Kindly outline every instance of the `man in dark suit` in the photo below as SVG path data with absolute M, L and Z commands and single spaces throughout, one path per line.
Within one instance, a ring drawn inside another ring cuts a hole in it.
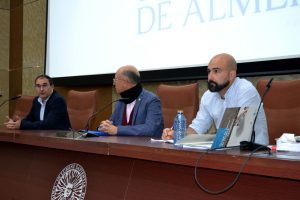
M 128 65 L 122 67 L 118 69 L 113 80 L 116 92 L 124 99 L 116 103 L 115 109 L 110 119 L 101 122 L 99 126 L 98 130 L 108 133 L 112 135 L 120 135 L 143 136 L 160 137 L 162 133 L 163 127 L 163 119 L 160 100 L 156 95 L 142 88 L 140 81 L 140 75 L 137 69 L 134 66 Z
M 45 75 L 41 75 L 35 78 L 35 86 L 38 96 L 34 98 L 31 109 L 29 113 L 25 118 L 21 120 L 18 116 L 14 119 L 7 117 L 8 121 L 3 124 L 9 129 L 26 129 L 45 130 L 50 129 L 63 130 L 67 130 L 71 127 L 67 110 L 66 104 L 64 100 L 54 89 L 53 81 L 49 76 Z

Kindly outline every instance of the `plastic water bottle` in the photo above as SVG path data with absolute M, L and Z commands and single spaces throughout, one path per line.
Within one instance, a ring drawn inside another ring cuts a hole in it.
M 185 137 L 186 133 L 186 119 L 184 115 L 183 116 L 183 112 L 182 110 L 178 110 L 177 113 L 176 117 L 175 117 L 173 126 L 174 132 L 174 142 L 175 146 L 177 142 L 178 141 L 184 137 Z

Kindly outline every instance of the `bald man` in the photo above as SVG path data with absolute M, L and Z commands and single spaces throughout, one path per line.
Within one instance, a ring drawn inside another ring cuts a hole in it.
M 202 134 L 206 133 L 213 123 L 218 128 L 220 124 L 226 108 L 232 107 L 253 106 L 257 107 L 261 100 L 260 96 L 252 83 L 246 80 L 236 77 L 237 73 L 237 64 L 233 56 L 224 53 L 214 56 L 209 62 L 207 70 L 208 74 L 208 89 L 201 98 L 199 109 L 196 117 L 189 126 L 187 130 L 187 134 Z M 266 145 L 269 143 L 267 126 L 264 110 L 261 106 L 255 126 L 255 142 L 261 144 Z M 170 128 L 166 128 L 163 132 L 162 139 L 173 139 L 173 130 Z
M 98 128 L 99 131 L 102 131 L 112 135 L 122 135 L 143 136 L 160 137 L 163 130 L 163 119 L 160 100 L 156 95 L 142 88 L 139 71 L 135 67 L 130 65 L 126 65 L 118 69 L 113 80 L 113 84 L 116 90 L 116 93 L 120 95 L 123 100 L 117 102 L 113 113 L 110 119 L 101 122 Z

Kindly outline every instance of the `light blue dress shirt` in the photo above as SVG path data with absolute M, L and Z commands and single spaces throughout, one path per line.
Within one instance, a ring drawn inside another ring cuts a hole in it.
M 41 105 L 40 114 L 40 121 L 43 121 L 44 120 L 44 116 L 47 100 L 48 102 L 49 97 L 45 100 L 43 101 L 39 96 L 38 101 Z
M 252 84 L 252 83 L 244 79 L 236 77 L 233 83 L 224 95 L 225 99 L 222 99 L 218 92 L 210 92 L 209 90 L 204 93 L 201 99 L 198 113 L 192 123 L 189 127 L 193 128 L 198 134 L 202 134 L 206 132 L 211 126 L 214 121 L 217 129 L 219 127 L 224 113 L 225 109 L 230 107 L 234 107 L 251 106 L 258 107 L 261 100 L 260 96 L 256 89 Z M 267 145 L 269 142 L 266 117 L 263 107 L 261 105 L 257 118 L 255 126 L 255 142 L 261 144 Z

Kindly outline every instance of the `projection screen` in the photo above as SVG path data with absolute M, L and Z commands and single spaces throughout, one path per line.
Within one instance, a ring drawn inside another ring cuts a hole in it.
M 55 78 L 76 77 L 111 74 L 119 67 L 128 64 L 134 65 L 141 71 L 150 72 L 154 71 L 191 68 L 196 67 L 205 67 L 212 56 L 222 52 L 230 53 L 237 59 L 238 63 L 253 63 L 257 62 L 296 59 L 298 61 L 300 54 L 300 1 L 294 0 L 48 0 L 47 17 L 47 37 L 45 66 L 47 74 Z

